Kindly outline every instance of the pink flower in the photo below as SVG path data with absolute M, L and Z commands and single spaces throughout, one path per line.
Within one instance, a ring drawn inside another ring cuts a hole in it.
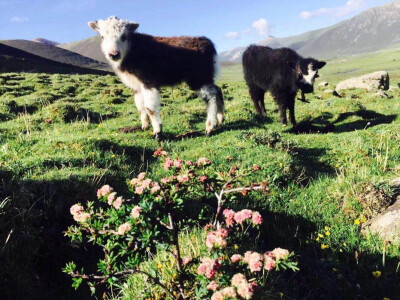
M 152 193 L 150 194 L 154 194 L 157 193 L 161 189 L 159 184 L 156 182 L 152 187 L 150 192 Z
M 254 225 L 261 225 L 263 221 L 261 214 L 258 212 L 253 212 L 252 217 L 252 221 Z
M 234 224 L 234 219 L 235 213 L 234 211 L 229 209 L 225 209 L 223 212 L 224 217 L 226 218 L 225 222 L 227 227 L 229 227 Z
M 201 275 L 202 274 L 204 274 L 206 278 L 211 279 L 213 279 L 215 275 L 215 271 L 219 269 L 220 265 L 218 261 L 210 258 L 203 258 L 201 261 L 201 263 L 197 270 L 197 273 Z
M 147 189 L 151 188 L 150 187 L 150 183 L 151 185 L 152 181 L 151 179 L 147 179 L 142 182 L 142 186 Z
M 156 156 L 168 156 L 168 152 L 164 151 L 163 148 L 159 147 L 161 148 L 159 148 L 155 151 L 153 155 Z
M 182 262 L 184 266 L 188 265 L 192 260 L 192 258 L 190 257 L 186 257 L 188 256 L 182 258 Z
M 84 212 L 84 208 L 80 205 L 76 204 L 72 206 L 71 205 L 70 211 L 71 215 L 76 216 L 74 215 L 78 215 Z
M 82 212 L 82 213 L 77 214 L 73 216 L 74 220 L 81 223 L 86 222 L 90 217 L 90 215 L 91 214 L 87 213 Z
M 244 258 L 240 255 L 238 254 L 236 254 L 232 256 L 231 259 L 232 263 L 238 263 Z
M 240 273 L 236 273 L 232 278 L 231 282 L 233 286 L 238 288 L 240 286 L 248 283 L 246 278 L 245 275 L 244 275 Z
M 263 255 L 260 254 L 256 252 L 253 252 L 250 256 L 248 260 L 248 266 L 251 272 L 259 272 L 262 270 L 263 264 Z
M 212 295 L 211 300 L 224 300 L 225 298 L 225 297 L 221 291 L 218 291 L 216 292 Z
M 141 181 L 145 178 L 146 174 L 146 172 L 143 172 L 139 174 L 137 178 L 140 182 Z
M 186 165 L 189 167 L 194 165 L 195 164 L 191 161 L 186 161 Z
M 124 235 L 132 229 L 132 228 L 131 224 L 130 224 L 126 222 L 126 223 L 123 224 L 118 227 L 118 234 L 120 235 Z
M 97 195 L 98 199 L 99 199 L 103 196 L 105 196 L 109 194 L 112 190 L 112 189 L 109 185 L 106 185 L 102 186 L 99 190 L 98 188 Z
M 166 157 L 164 165 L 164 169 L 167 170 L 168 170 L 174 165 L 174 161 L 169 157 Z
M 252 218 L 252 211 L 247 209 L 245 209 L 240 211 L 236 213 L 235 214 L 234 219 L 238 224 L 242 224 L 245 220 Z
M 162 177 L 161 182 L 165 184 L 170 183 L 170 178 L 163 178 Z
M 229 299 L 232 299 L 237 297 L 237 295 L 235 289 L 232 287 L 227 287 L 223 289 L 222 288 L 221 292 L 224 296 L 225 297 Z
M 217 290 L 219 286 L 218 283 L 214 282 L 216 281 L 212 281 L 207 285 L 207 289 L 210 290 L 215 291 Z
M 256 171 L 257 171 L 261 168 L 257 165 L 255 163 L 253 166 L 253 170 Z
M 208 178 L 207 176 L 203 175 L 204 176 L 200 176 L 199 179 L 201 182 L 205 182 Z
M 109 206 L 110 204 L 111 206 L 114 201 L 117 193 L 116 192 L 112 192 L 114 193 L 109 194 L 107 198 Z
M 218 248 L 222 249 L 226 247 L 227 245 L 227 241 L 224 239 L 227 237 L 228 233 L 226 229 L 221 229 L 207 233 L 206 246 L 211 249 L 214 248 Z
M 286 259 L 289 255 L 290 254 L 288 250 L 280 248 L 277 248 L 273 250 L 272 253 L 277 260 L 282 260 Z
M 183 182 L 187 182 L 189 181 L 189 177 L 186 175 L 184 175 L 180 176 L 182 175 L 178 176 L 177 177 L 178 182 L 185 183 Z
M 115 209 L 119 210 L 122 204 L 122 197 L 119 197 L 114 201 L 113 206 Z
M 135 186 L 139 184 L 139 180 L 137 178 L 133 178 L 130 182 L 130 184 Z
M 174 167 L 177 167 L 175 168 L 181 169 L 182 165 L 182 161 L 180 160 L 175 160 L 173 163 Z
M 241 285 L 237 288 L 237 292 L 239 296 L 245 299 L 251 299 L 253 296 L 253 289 L 251 285 L 247 283 Z
M 141 207 L 137 206 L 136 206 L 132 209 L 131 214 L 131 216 L 135 219 L 139 218 L 140 214 L 142 210 Z
M 141 194 L 144 192 L 144 187 L 140 186 L 141 187 L 136 187 L 135 192 L 135 193 L 140 195 Z
M 267 252 L 264 256 L 264 269 L 270 271 L 274 269 L 275 267 L 276 262 L 275 261 L 271 256 L 272 254 L 271 252 Z
M 198 158 L 197 164 L 200 165 L 207 165 L 211 164 L 211 161 L 209 159 L 205 158 L 200 158 L 199 160 Z
M 214 226 L 212 224 L 208 224 L 204 227 L 205 231 L 207 231 Z

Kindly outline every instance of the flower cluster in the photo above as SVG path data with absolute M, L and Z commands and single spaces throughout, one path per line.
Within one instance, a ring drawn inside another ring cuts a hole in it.
M 238 224 L 243 224 L 246 220 L 250 220 L 251 221 L 253 225 L 261 225 L 263 221 L 262 217 L 260 213 L 256 211 L 252 211 L 248 209 L 244 209 L 238 212 L 236 212 L 230 209 L 225 209 L 223 212 L 225 219 L 226 226 L 229 227 L 233 226 L 235 223 Z
M 227 243 L 226 239 L 228 235 L 228 231 L 225 229 L 218 229 L 220 230 L 209 232 L 207 233 L 206 246 L 211 249 L 216 248 L 222 249 L 227 247 Z
M 254 293 L 258 288 L 258 284 L 253 281 L 249 283 L 245 275 L 241 273 L 237 273 L 232 277 L 231 282 L 231 286 L 223 289 L 216 291 L 218 289 L 218 284 L 214 283 L 215 284 L 210 283 L 211 287 L 209 289 L 217 292 L 212 295 L 211 300 L 217 300 L 222 299 L 220 300 L 236 298 L 238 296 L 244 299 L 250 299 L 253 297 Z
M 83 207 L 77 204 L 75 204 L 70 208 L 70 212 L 76 222 L 83 223 L 85 222 L 90 218 L 90 214 L 85 212 Z
M 201 260 L 201 263 L 197 270 L 197 273 L 204 276 L 209 279 L 213 279 L 215 276 L 216 272 L 220 267 L 221 265 L 218 260 L 213 259 L 209 258 L 206 257 Z
M 113 189 L 108 185 L 106 185 L 102 186 L 99 190 L 98 188 L 97 194 L 97 198 L 100 199 L 102 197 L 106 196 L 111 193 Z
M 150 179 L 145 179 L 147 173 L 143 172 L 142 172 L 135 178 L 134 178 L 130 181 L 130 185 L 136 188 L 134 192 L 139 195 L 143 194 L 145 191 L 149 191 L 152 194 L 157 194 L 161 189 L 161 188 L 158 182 L 155 182 Z

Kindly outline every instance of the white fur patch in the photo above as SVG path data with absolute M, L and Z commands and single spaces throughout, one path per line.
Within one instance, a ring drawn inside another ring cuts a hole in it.
M 308 67 L 308 75 L 303 75 L 303 77 L 300 81 L 306 84 L 310 85 L 314 85 L 315 79 L 316 73 L 317 75 L 318 70 L 314 70 L 312 69 L 312 65 L 311 63 Z
M 130 73 L 126 72 L 121 72 L 118 68 L 114 68 L 114 70 L 117 75 L 125 85 L 139 93 L 141 92 L 143 85 L 143 83 L 134 75 Z

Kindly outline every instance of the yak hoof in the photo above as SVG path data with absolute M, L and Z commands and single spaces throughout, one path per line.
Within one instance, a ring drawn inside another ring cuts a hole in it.
M 205 134 L 206 137 L 208 137 L 212 136 L 213 132 L 214 131 L 206 131 Z
M 157 132 L 159 133 L 156 133 L 153 135 L 153 139 L 158 140 L 156 141 L 161 141 L 162 139 L 162 133 L 161 132 Z

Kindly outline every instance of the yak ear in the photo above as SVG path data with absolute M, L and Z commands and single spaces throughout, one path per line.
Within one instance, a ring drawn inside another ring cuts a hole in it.
M 318 61 L 316 64 L 317 69 L 322 69 L 327 63 L 323 61 Z
M 99 29 L 97 21 L 90 21 L 89 23 L 88 21 L 88 26 L 93 30 L 97 32 L 99 31 Z
M 134 32 L 139 26 L 139 24 L 137 23 L 132 22 L 128 24 L 127 27 L 128 31 L 130 32 Z

